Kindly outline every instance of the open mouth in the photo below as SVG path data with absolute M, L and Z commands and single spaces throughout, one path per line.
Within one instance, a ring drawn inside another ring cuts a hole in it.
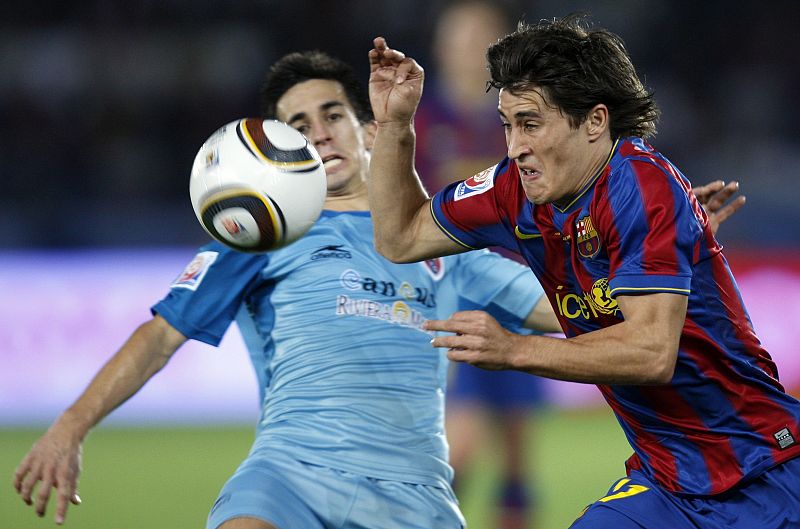
M 330 170 L 335 168 L 343 162 L 343 159 L 337 155 L 331 155 L 323 158 L 322 159 L 323 164 L 326 170 Z
M 520 174 L 523 178 L 530 179 L 534 179 L 540 176 L 541 174 L 538 170 L 519 168 Z

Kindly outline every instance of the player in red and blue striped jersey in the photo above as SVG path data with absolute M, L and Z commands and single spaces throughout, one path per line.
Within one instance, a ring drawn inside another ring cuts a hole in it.
M 659 110 L 640 82 L 620 39 L 608 31 L 584 28 L 576 17 L 521 27 L 491 46 L 487 54 L 493 86 L 499 89 L 499 114 L 506 133 L 508 157 L 495 166 L 464 181 L 450 185 L 429 201 L 415 180 L 413 164 L 413 115 L 424 75 L 416 63 L 377 38 L 370 54 L 372 103 L 378 123 L 370 186 L 378 249 L 391 259 L 404 262 L 498 244 L 521 253 L 539 278 L 568 339 L 519 336 L 504 330 L 483 311 L 459 312 L 447 320 L 430 322 L 427 328 L 455 334 L 435 339 L 433 345 L 451 348 L 448 357 L 490 369 L 514 369 L 549 377 L 597 384 L 614 411 L 635 453 L 627 462 L 628 477 L 618 482 L 573 525 L 574 529 L 623 528 L 778 528 L 800 526 L 800 403 L 783 390 L 776 367 L 757 338 L 729 268 L 703 210 L 682 173 L 643 139 L 654 134 Z

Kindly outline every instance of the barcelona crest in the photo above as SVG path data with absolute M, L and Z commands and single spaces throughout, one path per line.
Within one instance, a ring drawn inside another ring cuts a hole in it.
M 590 216 L 586 216 L 576 221 L 575 227 L 576 229 L 576 237 L 575 241 L 579 254 L 585 258 L 593 258 L 598 252 L 600 248 L 600 238 L 594 226 Z

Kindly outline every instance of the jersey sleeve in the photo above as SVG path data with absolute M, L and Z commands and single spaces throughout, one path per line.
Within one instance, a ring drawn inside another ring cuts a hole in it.
M 689 295 L 694 257 L 698 243 L 702 235 L 702 227 L 696 216 L 687 193 L 676 176 L 650 162 L 632 160 L 618 168 L 619 173 L 609 181 L 607 210 L 598 215 L 608 245 L 609 267 L 609 284 L 611 297 L 662 292 Z
M 160 315 L 176 329 L 188 338 L 204 342 L 214 346 L 218 345 L 229 326 L 268 260 L 267 254 L 248 254 L 232 250 L 218 243 L 213 243 L 201 248 L 183 272 L 174 280 L 166 297 L 152 307 L 150 312 Z
M 458 310 L 485 310 L 506 328 L 515 332 L 521 332 L 526 318 L 544 294 L 543 289 L 530 269 L 514 261 L 487 250 L 459 254 L 458 264 L 450 270 L 452 285 L 459 293 Z
M 447 237 L 467 249 L 477 249 L 489 246 L 508 246 L 515 242 L 509 237 L 507 228 L 502 219 L 509 217 L 504 212 L 500 198 L 511 180 L 515 180 L 517 176 L 510 173 L 510 161 L 507 157 L 501 162 L 463 181 L 450 184 L 434 195 L 430 205 L 434 221 Z

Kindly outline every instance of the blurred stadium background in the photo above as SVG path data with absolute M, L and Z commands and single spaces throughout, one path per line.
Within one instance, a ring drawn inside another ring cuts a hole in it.
M 0 478 L 10 484 L 0 491 L 0 528 L 51 527 L 51 520 L 39 521 L 10 489 L 12 471 L 34 439 L 81 390 L 104 361 L 149 314 L 148 310 L 206 239 L 192 213 L 187 191 L 190 165 L 200 143 L 223 122 L 258 113 L 257 93 L 263 73 L 274 60 L 288 51 L 316 48 L 326 50 L 367 70 L 366 52 L 378 34 L 428 65 L 432 26 L 442 2 L 436 0 L 228 1 L 55 2 L 42 0 L 5 6 L 0 22 L 0 227 Z M 779 364 L 784 384 L 796 395 L 800 389 L 800 361 L 791 327 L 800 320 L 800 197 L 799 70 L 795 59 L 800 47 L 800 6 L 794 1 L 757 2 L 561 1 L 511 1 L 511 10 L 532 20 L 582 10 L 624 38 L 641 73 L 664 111 L 656 144 L 696 183 L 737 179 L 748 198 L 747 207 L 725 225 L 720 235 L 760 336 Z M 235 330 L 218 349 L 189 343 L 143 391 L 114 413 L 87 442 L 82 494 L 86 502 L 67 519 L 67 527 L 199 528 L 218 489 L 248 450 L 257 409 L 255 381 Z M 592 386 L 550 383 L 549 406 L 536 426 L 536 471 L 543 527 L 563 527 L 622 472 L 628 448 Z M 474 529 L 482 529 L 494 461 L 488 452 L 479 464 L 487 467 L 462 500 Z

